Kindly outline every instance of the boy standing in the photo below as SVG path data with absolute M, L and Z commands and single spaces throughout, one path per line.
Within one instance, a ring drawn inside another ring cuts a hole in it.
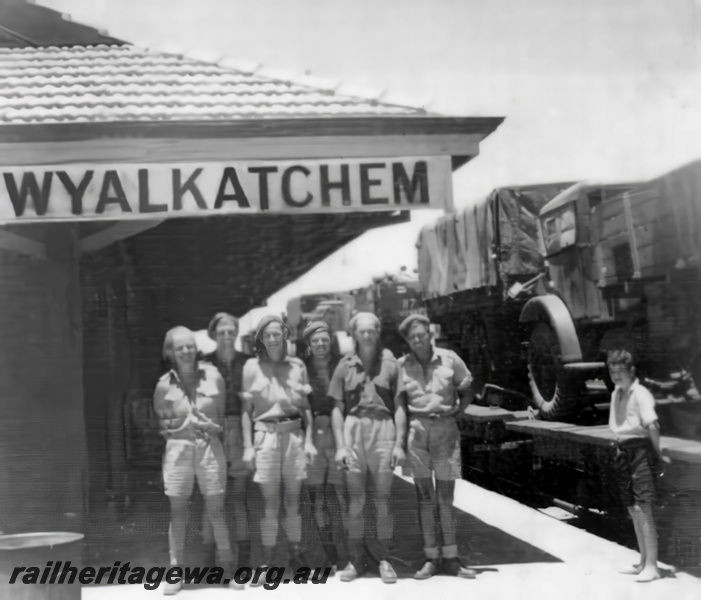
M 668 456 L 662 454 L 660 447 L 660 433 L 653 395 L 637 380 L 631 353 L 625 350 L 616 350 L 608 353 L 607 364 L 611 378 L 616 387 L 612 394 L 609 419 L 609 426 L 616 438 L 617 447 L 614 465 L 620 497 L 632 518 L 641 555 L 640 563 L 623 573 L 638 575 L 638 582 L 649 582 L 660 578 L 657 562 L 657 533 L 653 517 L 654 483 L 652 462 L 653 454 L 665 463 L 671 462 Z

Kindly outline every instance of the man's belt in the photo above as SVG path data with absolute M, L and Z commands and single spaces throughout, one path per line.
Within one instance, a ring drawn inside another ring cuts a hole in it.
M 301 416 L 293 416 L 289 417 L 282 417 L 273 419 L 259 420 L 254 423 L 254 431 L 262 431 L 282 433 L 290 432 L 300 430 L 302 427 L 302 421 Z
M 454 419 L 456 415 L 455 410 L 447 413 L 409 413 L 409 418 L 427 418 L 432 420 L 441 419 Z
M 391 419 L 393 418 L 391 414 L 378 408 L 370 407 L 365 407 L 359 406 L 352 410 L 351 410 L 349 414 L 356 417 L 360 418 L 383 419 Z

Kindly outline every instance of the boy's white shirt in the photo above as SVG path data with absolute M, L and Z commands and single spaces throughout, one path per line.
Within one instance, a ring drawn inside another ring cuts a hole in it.
M 649 390 L 639 383 L 637 377 L 626 393 L 618 386 L 612 391 L 609 418 L 609 427 L 618 439 L 646 438 L 650 436 L 647 427 L 658 419 L 655 409 L 655 399 Z

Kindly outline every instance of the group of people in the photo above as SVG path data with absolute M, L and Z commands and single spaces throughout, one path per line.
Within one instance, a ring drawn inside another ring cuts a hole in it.
M 471 376 L 464 362 L 452 351 L 434 347 L 428 319 L 418 313 L 405 318 L 399 329 L 412 351 L 398 360 L 380 344 L 380 320 L 372 313 L 357 313 L 349 323 L 356 349 L 344 358 L 335 354 L 330 327 L 323 321 L 311 322 L 303 333 L 309 354 L 301 359 L 288 354 L 286 323 L 276 315 L 263 318 L 256 327 L 254 344 L 257 357 L 248 357 L 235 349 L 239 321 L 228 313 L 217 313 L 206 330 L 217 346 L 215 353 L 200 359 L 193 331 L 177 326 L 166 333 L 162 355 L 171 368 L 158 381 L 153 403 L 166 444 L 163 460 L 164 489 L 171 506 L 169 541 L 171 566 L 183 566 L 189 501 L 196 480 L 205 505 L 203 535 L 216 543 L 217 562 L 229 570 L 250 565 L 251 554 L 247 502 L 250 480 L 258 484 L 264 504 L 260 525 L 262 552 L 257 571 L 263 573 L 274 564 L 281 508 L 289 555 L 289 565 L 293 570 L 304 566 L 300 501 L 303 481 L 313 506 L 314 518 L 328 565 L 340 568 L 343 555 L 350 558 L 340 573 L 341 581 L 352 581 L 376 565 L 383 583 L 397 581 L 391 557 L 393 526 L 390 500 L 394 468 L 401 465 L 414 476 L 425 560 L 413 577 L 425 580 L 439 573 L 474 579 L 475 572 L 463 565 L 458 555 L 453 508 L 454 481 L 461 476 L 460 438 L 457 420 L 471 400 Z M 228 478 L 233 506 L 230 537 L 224 504 Z M 374 528 L 366 532 L 366 502 L 374 507 Z M 177 594 L 182 583 L 167 584 L 165 594 Z M 230 539 L 237 544 L 236 557 Z
M 373 313 L 359 313 L 349 322 L 355 350 L 344 358 L 334 354 L 330 327 L 323 321 L 309 323 L 303 335 L 309 352 L 303 359 L 287 354 L 287 327 L 278 316 L 265 317 L 256 325 L 254 358 L 235 350 L 239 321 L 231 314 L 217 313 L 208 325 L 208 334 L 216 343 L 216 351 L 200 361 L 194 334 L 184 327 L 175 327 L 166 333 L 162 355 L 172 368 L 158 380 L 153 404 L 166 444 L 163 460 L 163 479 L 171 510 L 169 541 L 171 566 L 183 565 L 189 500 L 196 480 L 205 503 L 204 535 L 215 541 L 218 563 L 231 570 L 251 563 L 247 500 L 250 480 L 258 485 L 264 502 L 260 525 L 262 546 L 258 585 L 263 585 L 265 572 L 274 562 L 281 511 L 289 552 L 289 566 L 294 570 L 304 566 L 300 501 L 303 481 L 313 506 L 314 518 L 328 565 L 336 568 L 343 555 L 350 559 L 340 573 L 341 581 L 352 581 L 376 565 L 383 583 L 397 581 L 391 557 L 393 528 L 391 493 L 394 468 L 401 464 L 414 478 L 425 560 L 413 577 L 425 580 L 438 573 L 474 579 L 475 571 L 464 566 L 458 555 L 453 507 L 455 480 L 461 476 L 459 420 L 472 399 L 471 374 L 457 353 L 434 346 L 428 318 L 417 313 L 406 318 L 398 329 L 412 351 L 399 359 L 380 345 L 380 321 Z M 637 380 L 631 354 L 623 350 L 611 353 L 607 364 L 616 388 L 612 396 L 609 425 L 617 440 L 615 467 L 622 500 L 630 511 L 641 552 L 641 562 L 629 570 L 645 582 L 658 578 L 656 533 L 652 516 L 653 483 L 652 458 L 670 459 L 660 451 L 659 429 L 652 396 Z M 232 528 L 238 556 L 235 561 L 224 505 L 227 479 L 231 482 Z M 371 534 L 366 533 L 365 510 L 368 499 L 374 508 L 375 526 Z M 178 593 L 181 583 L 166 585 L 165 594 Z

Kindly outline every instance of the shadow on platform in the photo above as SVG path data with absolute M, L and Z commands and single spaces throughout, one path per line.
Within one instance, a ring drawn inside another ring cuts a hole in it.
M 121 497 L 93 506 L 86 533 L 86 564 L 95 567 L 113 565 L 116 561 L 146 568 L 168 565 L 168 540 L 169 504 L 162 490 L 160 470 L 136 470 L 129 473 L 128 492 Z M 456 509 L 459 553 L 466 563 L 480 572 L 494 568 L 479 569 L 483 565 L 555 562 L 560 560 L 531 545 L 483 522 L 471 515 Z M 400 578 L 409 577 L 422 563 L 423 555 L 417 503 L 413 485 L 395 477 L 393 488 L 392 505 L 394 520 L 394 546 L 395 568 Z M 204 566 L 212 563 L 212 552 L 203 545 L 200 536 L 203 502 L 196 491 L 192 500 L 187 542 L 186 564 Z M 303 490 L 302 507 L 305 557 L 311 568 L 323 564 L 323 551 L 314 526 L 308 498 Z M 260 522 L 262 499 L 255 484 L 251 484 L 249 494 L 249 506 L 253 564 L 258 564 L 260 553 Z M 279 536 L 279 550 L 276 564 L 285 565 L 287 557 L 285 536 L 282 527 Z M 372 530 L 373 517 L 370 513 L 367 520 Z

